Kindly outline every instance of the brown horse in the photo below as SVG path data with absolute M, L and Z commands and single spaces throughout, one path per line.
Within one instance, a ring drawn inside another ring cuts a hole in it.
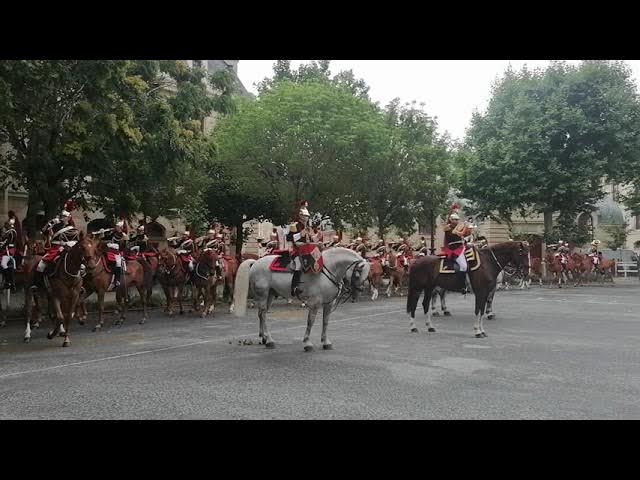
M 616 274 L 616 261 L 601 257 L 599 265 L 594 265 L 592 257 L 574 252 L 572 258 L 576 264 L 577 270 L 580 274 L 578 284 L 582 284 L 582 281 L 585 277 L 589 282 L 594 275 L 600 280 L 600 283 L 604 283 L 605 278 L 610 278 L 613 284 L 614 282 L 613 276 Z
M 49 300 L 55 312 L 56 318 L 54 328 L 47 334 L 47 338 L 52 339 L 58 332 L 64 339 L 62 346 L 66 347 L 70 345 L 70 325 L 79 301 L 82 284 L 81 265 L 88 259 L 95 258 L 97 249 L 94 240 L 84 235 L 84 231 L 80 233 L 78 242 L 71 248 L 66 247 L 56 262 L 53 272 L 45 278 Z M 32 273 L 40 258 L 35 256 L 30 264 L 28 277 L 30 281 L 25 284 L 25 309 L 27 313 L 26 327 L 24 341 L 29 343 L 31 331 L 30 327 L 33 313 L 35 313 L 39 321 L 40 314 L 37 299 L 35 303 L 35 311 L 31 311 L 31 302 L 38 297 L 39 292 L 35 294 L 28 288 L 32 279 Z
M 474 327 L 476 338 L 486 337 L 482 323 L 490 293 L 496 289 L 498 274 L 509 261 L 513 266 L 520 267 L 528 275 L 530 262 L 529 255 L 529 245 L 525 242 L 509 241 L 475 251 L 480 260 L 480 266 L 477 270 L 468 272 L 475 297 L 475 309 L 476 321 Z M 410 328 L 413 333 L 418 331 L 415 325 L 415 312 L 420 296 L 423 292 L 428 300 L 424 304 L 427 315 L 426 325 L 429 332 L 436 332 L 431 323 L 431 314 L 428 305 L 435 287 L 440 287 L 446 290 L 459 291 L 463 286 L 456 274 L 440 274 L 440 257 L 430 255 L 419 258 L 412 264 L 409 274 L 409 289 L 407 301 L 407 312 L 410 318 Z
M 223 275 L 224 279 L 223 296 L 224 301 L 230 301 L 229 313 L 233 313 L 234 309 L 234 302 L 235 280 L 238 269 L 238 264 L 235 257 L 225 255 L 223 256 L 224 264 L 224 270 Z
M 194 269 L 193 282 L 195 291 L 193 297 L 193 309 L 197 312 L 197 302 L 201 295 L 204 299 L 204 307 L 201 316 L 203 318 L 209 313 L 214 313 L 216 296 L 216 289 L 218 278 L 216 274 L 216 265 L 218 258 L 217 253 L 213 250 L 209 250 L 199 255 Z
M 98 300 L 98 318 L 92 331 L 98 331 L 103 327 L 104 305 L 105 294 L 111 285 L 114 272 L 109 271 L 104 253 L 107 245 L 100 241 L 96 258 L 87 259 L 87 271 L 83 284 L 85 291 L 78 305 L 78 315 L 80 325 L 84 325 L 88 314 L 85 303 L 86 299 L 95 292 Z M 122 260 L 126 266 L 123 270 L 121 285 L 116 289 L 116 299 L 120 316 L 114 325 L 122 325 L 125 319 L 129 301 L 128 288 L 135 287 L 138 291 L 143 309 L 143 317 L 139 323 L 143 325 L 148 318 L 147 305 L 147 292 L 152 283 L 152 272 L 147 264 L 134 260 Z
M 381 259 L 377 257 L 369 258 L 371 268 L 369 269 L 368 279 L 372 293 L 371 300 L 376 300 L 378 297 L 378 290 L 382 288 L 383 272 L 383 268 Z
M 561 288 L 562 280 L 566 285 L 568 282 L 568 274 L 571 273 L 572 280 L 576 280 L 580 276 L 576 263 L 570 254 L 567 259 L 566 264 L 562 265 L 561 257 L 550 252 L 546 254 L 545 262 L 548 267 L 549 272 L 552 274 L 552 280 L 549 285 L 550 289 L 552 287 L 556 277 L 558 280 L 558 288 Z
M 389 282 L 386 294 L 390 298 L 392 288 L 394 288 L 394 293 L 398 295 L 398 292 L 403 286 L 406 276 L 407 276 L 404 267 L 400 266 L 398 258 L 395 251 L 388 252 L 386 257 L 389 267 Z
M 158 280 L 164 292 L 167 303 L 167 310 L 170 316 L 174 316 L 174 301 L 177 299 L 180 308 L 179 313 L 184 315 L 183 303 L 183 291 L 189 275 L 184 266 L 182 261 L 179 256 L 173 248 L 166 248 L 159 253 Z

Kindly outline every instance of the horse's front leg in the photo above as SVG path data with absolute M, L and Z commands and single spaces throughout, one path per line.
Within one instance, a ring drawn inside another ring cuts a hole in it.
M 482 338 L 487 336 L 483 328 L 483 317 L 484 317 L 487 300 L 487 294 L 483 292 L 477 292 L 475 298 L 475 309 L 476 319 L 474 327 L 475 333 L 475 338 Z
M 55 315 L 55 319 L 54 328 L 47 335 L 47 339 L 51 339 L 59 332 L 61 332 L 61 328 L 63 324 L 64 319 L 61 308 L 60 301 L 56 298 L 53 299 L 53 304 Z
M 184 284 L 180 284 L 176 286 L 177 294 L 177 298 L 179 306 L 179 314 L 182 315 L 184 314 L 182 298 L 183 296 L 183 290 L 185 286 Z
M 331 314 L 332 306 L 331 304 L 323 304 L 323 322 L 321 340 L 323 350 L 332 350 L 333 348 L 332 342 L 328 339 L 327 332 L 329 320 Z
M 433 327 L 431 310 L 428 307 L 428 303 L 427 303 L 425 324 L 427 328 L 428 332 L 432 333 L 436 332 L 435 328 Z M 425 300 L 431 299 L 435 293 L 434 289 L 425 288 L 424 295 L 425 293 Z
M 313 351 L 314 346 L 310 340 L 310 336 L 311 332 L 315 319 L 318 309 L 316 305 L 309 307 L 308 317 L 307 322 L 307 328 L 303 339 L 304 351 L 307 352 Z
M 495 287 L 489 294 L 487 298 L 486 307 L 486 315 L 488 320 L 493 320 L 495 319 L 495 315 L 492 310 L 492 304 L 494 296 L 496 292 L 496 291 Z

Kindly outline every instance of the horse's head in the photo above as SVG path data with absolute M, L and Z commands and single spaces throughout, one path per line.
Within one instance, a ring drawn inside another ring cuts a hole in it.
M 514 241 L 510 242 L 506 242 L 510 244 L 509 252 L 510 254 L 508 262 L 520 269 L 523 272 L 524 280 L 527 280 L 530 273 L 530 251 L 528 242 L 524 241 Z
M 80 249 L 83 259 L 83 261 L 88 269 L 91 270 L 95 269 L 99 261 L 99 253 L 98 246 L 93 236 L 89 235 L 85 235 L 84 232 L 80 232 L 79 236 L 78 247 Z
M 348 268 L 345 276 L 345 280 L 348 280 L 352 298 L 355 302 L 359 295 L 364 289 L 364 283 L 368 278 L 371 265 L 367 260 L 361 259 L 360 261 L 356 261 Z
M 161 274 L 168 275 L 175 271 L 179 261 L 177 255 L 168 249 L 165 249 L 159 252 L 158 259 L 158 272 Z
M 212 249 L 210 249 L 201 253 L 198 260 L 199 262 L 204 264 L 211 268 L 215 268 L 216 263 L 218 259 L 217 253 Z

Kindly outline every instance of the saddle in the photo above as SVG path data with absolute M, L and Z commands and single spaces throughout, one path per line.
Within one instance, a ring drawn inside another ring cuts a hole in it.
M 476 247 L 467 247 L 464 253 L 468 266 L 468 271 L 474 271 L 481 267 L 481 262 L 480 256 Z M 437 255 L 440 259 L 439 268 L 439 273 L 451 274 L 456 272 L 455 267 L 456 263 L 455 259 L 445 255 Z
M 323 258 L 317 245 L 313 244 L 308 244 L 299 248 L 299 254 L 302 264 L 302 270 L 306 273 L 318 273 L 322 270 L 324 263 Z M 293 259 L 290 250 L 277 250 L 273 252 L 277 256 L 270 265 L 270 270 L 276 272 L 285 272 L 292 273 L 289 267 Z

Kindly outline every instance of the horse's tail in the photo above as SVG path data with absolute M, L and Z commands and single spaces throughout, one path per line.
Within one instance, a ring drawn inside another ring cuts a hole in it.
M 234 315 L 241 318 L 246 316 L 247 310 L 247 302 L 249 290 L 249 279 L 250 269 L 257 260 L 249 259 L 241 263 L 237 271 L 235 282 L 234 295 Z
M 407 302 L 407 312 L 413 319 L 414 317 L 417 306 L 421 293 L 421 289 L 417 285 L 417 280 L 414 275 L 409 275 L 408 287 Z M 427 299 L 428 302 L 431 299 Z

